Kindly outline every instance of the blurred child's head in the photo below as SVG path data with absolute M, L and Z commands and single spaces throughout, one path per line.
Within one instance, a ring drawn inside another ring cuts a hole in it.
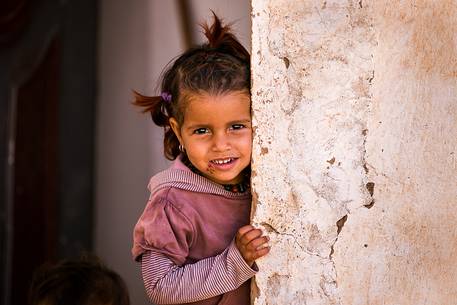
M 250 163 L 252 133 L 250 117 L 250 57 L 247 51 L 230 31 L 229 26 L 223 26 L 215 14 L 212 26 L 203 25 L 208 42 L 198 47 L 190 49 L 177 58 L 165 72 L 163 76 L 161 88 L 162 94 L 156 97 L 147 97 L 136 93 L 136 99 L 135 104 L 144 107 L 146 112 L 150 110 L 154 123 L 165 128 L 164 149 L 167 159 L 174 160 L 180 153 L 185 153 L 191 163 L 204 175 L 216 182 L 224 184 L 229 183 L 239 183 L 241 171 L 248 167 Z M 226 138 L 221 137 L 222 123 L 226 125 L 226 130 L 230 129 Z
M 109 269 L 105 266 L 95 257 L 86 257 L 78 260 L 64 260 L 54 265 L 48 264 L 43 265 L 35 272 L 29 292 L 29 305 L 129 305 L 130 303 L 127 288 L 121 277 L 115 272 Z

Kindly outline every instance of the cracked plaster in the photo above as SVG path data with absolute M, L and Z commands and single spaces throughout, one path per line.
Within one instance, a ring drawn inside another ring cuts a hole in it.
M 457 274 L 456 261 L 446 256 L 445 245 L 433 245 L 433 240 L 446 242 L 455 255 L 457 232 L 453 228 L 457 218 L 451 211 L 451 204 L 456 203 L 455 152 L 457 145 L 456 56 L 452 57 L 456 48 L 456 1 L 440 1 L 440 5 L 423 1 L 316 1 L 252 0 L 252 22 L 253 120 L 255 128 L 253 155 L 253 223 L 266 231 L 271 239 L 271 254 L 257 262 L 261 271 L 256 277 L 253 287 L 253 304 L 418 304 L 435 286 L 424 280 L 429 273 L 413 270 L 436 255 L 442 264 L 439 269 L 428 269 L 455 296 L 457 285 L 449 283 L 451 273 L 442 271 L 450 263 L 452 271 Z M 439 297 L 437 292 L 434 299 L 422 304 L 446 304 L 446 295 Z M 448 44 L 448 53 L 437 47 L 437 43 Z M 427 207 L 432 203 L 439 208 L 431 214 Z M 435 160 L 443 160 L 442 168 L 434 165 Z M 423 291 L 415 290 L 414 285 L 419 282 Z

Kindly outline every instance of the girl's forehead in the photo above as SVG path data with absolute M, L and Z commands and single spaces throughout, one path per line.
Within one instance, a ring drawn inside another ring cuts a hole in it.
M 201 94 L 195 95 L 189 99 L 185 111 L 184 121 L 185 121 L 207 120 L 212 119 L 217 120 L 230 119 L 237 120 L 250 118 L 250 95 L 244 92 L 230 92 L 223 94 Z
M 218 93 L 213 93 L 205 91 L 197 91 L 195 92 L 189 91 L 184 94 L 186 98 L 189 102 L 195 101 L 208 100 L 214 100 L 212 101 L 232 99 L 249 100 L 250 102 L 250 95 L 248 91 L 246 90 L 237 90 L 235 91 L 230 91 Z

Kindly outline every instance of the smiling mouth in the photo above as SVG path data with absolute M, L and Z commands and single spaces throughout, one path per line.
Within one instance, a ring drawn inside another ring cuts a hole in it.
M 219 159 L 211 160 L 210 162 L 217 165 L 222 165 L 231 163 L 237 159 L 235 158 L 225 158 L 223 159 Z

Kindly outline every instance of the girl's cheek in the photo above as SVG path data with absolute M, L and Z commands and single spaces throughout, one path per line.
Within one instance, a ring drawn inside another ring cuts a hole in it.
M 216 171 L 215 170 L 212 164 L 210 163 L 208 166 L 206 171 L 210 174 L 212 174 Z
M 248 142 L 247 140 L 246 146 L 247 145 L 250 152 L 252 152 L 253 142 L 251 138 Z

